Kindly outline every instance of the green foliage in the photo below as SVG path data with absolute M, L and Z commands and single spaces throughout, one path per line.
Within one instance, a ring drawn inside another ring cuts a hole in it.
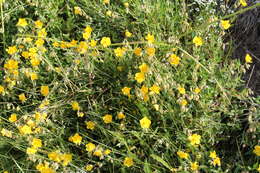
M 1 118 L 0 129 L 0 169 L 12 172 L 53 172 L 81 172 L 86 171 L 86 165 L 93 165 L 92 172 L 196 172 L 192 166 L 196 161 L 199 166 L 198 170 L 202 172 L 228 172 L 257 171 L 259 164 L 259 157 L 253 152 L 255 146 L 259 145 L 259 98 L 251 98 L 249 89 L 245 88 L 241 76 L 250 65 L 229 58 L 232 50 L 224 51 L 222 47 L 229 46 L 221 40 L 225 33 L 219 25 L 222 17 L 211 13 L 212 7 L 201 7 L 200 12 L 191 20 L 192 14 L 186 1 L 174 0 L 132 0 L 126 1 L 112 0 L 107 5 L 100 0 L 95 1 L 85 0 L 27 0 L 15 1 L 0 1 L 1 9 L 1 28 L 0 49 L 2 57 L 1 85 L 5 90 L 1 92 L 0 101 Z M 38 20 L 42 22 L 47 34 L 42 45 L 38 45 L 40 29 L 33 23 Z M 136 74 L 140 72 L 140 66 L 144 63 L 150 68 L 144 75 L 145 80 L 139 84 L 136 79 Z M 31 142 L 36 138 L 41 139 L 42 145 L 35 154 L 29 154 L 28 149 L 35 145 Z M 214 165 L 210 154 L 214 150 L 221 161 L 221 165 Z M 93 29 L 89 39 L 83 39 L 83 33 L 87 25 Z M 192 39 L 196 36 L 201 37 L 204 43 L 200 46 L 195 46 Z M 103 37 L 110 37 L 112 44 L 105 48 L 101 41 Z M 72 160 L 66 165 L 62 154 L 72 154 Z M 140 121 L 146 116 L 151 122 L 146 129 Z M 86 151 L 85 144 L 94 143 L 96 148 L 90 152 Z M 29 24 L 25 27 L 17 25 L 18 21 L 24 17 Z M 14 62 L 8 70 L 7 65 L 10 59 L 18 62 L 18 68 L 13 67 Z M 113 117 L 111 122 L 105 124 L 104 117 L 107 113 Z M 25 135 L 22 129 L 26 125 L 34 132 Z M 197 145 L 193 144 L 196 139 L 190 139 L 195 133 L 201 137 Z M 170 60 L 173 54 L 181 60 L 175 65 Z M 45 96 L 41 90 L 41 86 L 48 86 L 50 91 Z M 17 50 L 13 55 L 6 50 L 12 46 L 16 46 Z M 148 43 L 147 34 L 153 35 L 156 40 L 152 43 Z M 13 113 L 17 114 L 17 120 L 11 123 L 9 118 Z M 178 155 L 178 150 L 188 154 L 186 160 Z M 121 91 L 125 87 L 131 88 L 129 95 Z M 121 48 L 122 57 L 115 54 L 116 48 Z M 26 99 L 23 103 L 18 95 L 25 93 Z M 151 87 L 158 86 L 161 92 L 156 93 Z M 126 30 L 132 33 L 131 37 L 125 37 Z M 149 48 L 155 48 L 155 54 L 149 53 Z M 33 65 L 33 61 L 39 59 L 40 65 Z M 32 79 L 32 73 L 36 73 L 39 79 Z M 131 158 L 134 163 L 125 163 L 127 158 Z M 23 55 L 26 50 L 30 53 L 26 59 Z M 91 40 L 97 41 L 97 45 L 91 46 Z M 136 52 L 140 47 L 142 51 L 140 56 Z M 39 164 L 46 164 L 44 169 L 40 168 Z M 180 88 L 184 88 L 186 93 L 181 93 Z M 49 155 L 56 152 L 56 158 Z M 126 116 L 120 118 L 119 112 Z M 12 132 L 11 136 L 3 130 Z M 33 38 L 30 43 L 26 38 Z M 79 11 L 76 15 L 75 6 Z M 29 48 L 36 48 L 36 52 Z M 81 141 L 77 136 L 83 137 Z

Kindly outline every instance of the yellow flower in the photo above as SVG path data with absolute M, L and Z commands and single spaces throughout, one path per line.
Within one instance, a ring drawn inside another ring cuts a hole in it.
M 148 92 L 148 86 L 147 88 L 144 84 L 141 89 L 141 92 L 143 96 L 147 94 Z
M 182 151 L 178 151 L 177 154 L 181 159 L 187 159 L 189 155 L 187 155 L 189 154 Z
M 150 127 L 151 123 L 150 119 L 149 119 L 146 117 L 145 117 L 140 120 L 140 124 L 143 129 L 148 129 Z
M 82 15 L 82 12 L 80 7 L 76 6 L 75 8 L 74 6 L 74 13 L 77 15 Z
M 5 90 L 3 86 L 1 84 L 0 86 L 0 94 L 3 94 Z
M 30 62 L 33 67 L 39 66 L 41 61 L 40 60 L 39 58 L 38 58 L 35 57 L 31 58 Z
M 101 39 L 101 43 L 103 47 L 107 47 L 111 45 L 111 41 L 109 37 L 104 37 Z
M 171 54 L 171 55 L 168 60 L 171 65 L 173 65 L 177 66 L 180 62 L 180 57 L 179 57 L 175 54 Z
M 32 144 L 33 148 L 38 148 L 42 147 L 42 143 L 41 139 L 35 138 L 33 138 Z
M 9 59 L 4 65 L 4 68 L 8 70 L 14 70 L 18 69 L 18 61 L 17 61 L 13 59 Z
M 194 91 L 197 95 L 198 94 L 201 92 L 201 89 L 197 87 L 196 87 Z
M 6 136 L 7 137 L 12 138 L 12 132 L 3 128 L 1 131 L 2 136 Z
M 78 52 L 82 54 L 86 53 L 88 48 L 88 44 L 86 43 L 87 42 L 81 41 L 78 46 L 77 49 Z
M 132 33 L 127 30 L 125 32 L 125 37 L 131 37 L 132 35 Z
M 150 47 L 146 48 L 146 53 L 150 56 L 154 56 L 155 54 L 155 48 L 153 47 Z
M 94 130 L 96 124 L 92 121 L 87 121 L 86 124 L 87 129 Z
M 27 99 L 24 93 L 23 93 L 19 95 L 18 94 L 19 99 L 21 102 L 25 102 Z
M 42 45 L 46 42 L 44 40 L 40 38 L 41 39 L 37 39 L 35 42 L 35 45 L 38 47 L 44 46 Z
M 201 136 L 197 134 L 193 134 L 189 136 L 188 139 L 190 141 L 191 145 L 196 145 L 200 144 Z
M 39 173 L 55 173 L 55 171 L 51 168 L 49 167 L 47 163 L 44 164 L 46 165 L 40 164 L 39 163 L 36 167 L 37 170 L 41 172 Z
M 73 101 L 71 104 L 73 110 L 75 111 L 79 111 L 80 109 L 79 103 L 77 101 Z
M 14 122 L 17 121 L 17 115 L 14 113 L 10 115 L 9 120 L 12 124 Z
M 114 54 L 115 52 L 116 57 L 123 57 L 124 53 L 125 53 L 125 49 L 123 48 L 117 47 L 119 48 L 114 49 Z
M 105 155 L 109 155 L 111 152 L 111 150 L 110 149 L 106 149 L 104 152 Z
M 112 116 L 113 115 L 107 114 L 103 116 L 103 120 L 105 124 L 106 123 L 107 124 L 112 122 Z
M 159 109 L 159 105 L 158 104 L 154 104 L 153 106 L 157 112 Z
M 193 43 L 197 46 L 201 46 L 203 43 L 203 41 L 201 37 L 195 36 L 193 40 Z
M 215 151 L 211 151 L 213 152 L 210 152 L 210 156 L 209 157 L 213 159 L 217 158 L 217 155 Z
M 31 72 L 30 75 L 31 80 L 34 81 L 32 80 L 37 80 L 38 78 L 38 77 L 37 73 L 33 72 Z
M 24 42 L 29 43 L 32 41 L 33 41 L 33 39 L 29 37 L 25 37 L 27 38 L 24 38 Z
M 51 44 L 55 47 L 59 47 L 60 44 L 58 42 L 54 42 Z
M 62 154 L 60 157 L 63 162 L 62 164 L 63 166 L 67 166 L 72 160 L 72 154 Z
M 40 91 L 43 96 L 47 96 L 49 93 L 49 87 L 47 86 L 41 86 L 41 91 Z
M 247 4 L 246 0 L 241 0 L 239 1 L 240 3 L 243 7 L 247 6 Z
M 231 25 L 229 20 L 221 20 L 221 27 L 226 30 L 226 29 L 230 28 Z
M 82 34 L 84 39 L 87 40 L 90 38 L 91 34 L 91 32 L 85 32 Z
M 125 117 L 125 115 L 121 112 L 120 111 L 117 115 L 118 119 L 124 119 Z
M 142 49 L 138 47 L 134 49 L 134 54 L 137 56 L 141 56 L 142 54 Z
M 121 88 L 123 89 L 121 90 L 124 95 L 130 96 L 131 95 L 130 92 L 131 88 L 127 87 L 123 87 L 125 88 Z
M 112 17 L 112 11 L 108 10 L 106 13 L 107 16 Z
M 146 102 L 149 100 L 149 96 L 150 95 L 147 94 L 143 95 L 143 99 L 145 103 Z
M 102 151 L 103 150 L 100 149 L 96 150 L 93 154 L 94 156 L 101 157 L 102 155 Z
M 125 2 L 124 5 L 127 9 L 129 7 L 129 3 Z
M 87 171 L 91 171 L 92 170 L 94 166 L 90 164 L 88 164 L 88 166 L 87 164 L 85 168 L 86 170 Z
M 195 171 L 198 170 L 199 166 L 197 162 L 191 162 L 190 166 L 191 164 L 191 170 Z
M 31 127 L 27 125 L 22 126 L 18 127 L 19 128 L 19 132 L 22 134 L 31 134 L 32 132 Z
M 80 117 L 84 117 L 85 114 L 82 112 L 77 112 L 77 116 Z
M 248 54 L 246 54 L 245 59 L 246 63 L 252 63 L 252 57 Z
M 133 165 L 134 163 L 132 158 L 128 157 L 127 156 L 124 160 L 123 164 L 128 167 L 134 166 Z
M 93 47 L 95 47 L 97 45 L 97 41 L 95 40 L 91 40 L 90 42 L 90 46 Z
M 36 28 L 41 29 L 43 25 L 43 23 L 39 20 L 38 20 L 34 22 Z
M 153 35 L 149 33 L 145 38 L 147 41 L 147 42 L 151 44 L 154 43 L 155 39 Z
M 258 145 L 257 144 L 254 148 L 253 152 L 258 156 L 260 156 L 260 146 Z
M 109 4 L 110 2 L 110 0 L 103 0 L 104 5 L 105 4 Z
M 61 160 L 61 154 L 57 151 L 58 152 L 55 151 L 53 152 L 48 153 L 48 158 L 53 161 L 57 162 L 61 162 L 62 158 Z
M 259 166 L 257 170 L 259 173 L 260 173 L 260 163 Z
M 159 94 L 161 89 L 160 87 L 154 84 L 153 86 L 148 89 L 150 89 L 152 94 L 154 93 Z
M 6 49 L 6 50 L 8 54 L 12 55 L 16 53 L 18 51 L 16 46 L 11 46 Z
M 216 166 L 221 166 L 221 161 L 219 157 L 216 157 L 213 161 L 213 165 L 215 166 L 218 165 Z
M 75 143 L 76 145 L 80 145 L 82 140 L 82 137 L 77 133 L 75 134 L 69 138 L 69 141 Z
M 95 144 L 94 144 L 90 142 L 91 143 L 89 143 L 85 145 L 86 149 L 86 151 L 91 152 L 96 148 Z
M 135 75 L 135 79 L 138 83 L 142 83 L 145 79 L 145 77 L 144 73 L 138 72 L 140 73 L 136 73 Z
M 28 147 L 26 151 L 27 154 L 30 155 L 35 154 L 37 151 L 37 149 L 32 147 Z
M 181 87 L 178 87 L 178 90 L 180 94 L 185 94 L 186 93 L 185 88 Z
M 46 29 L 44 28 L 42 29 L 37 32 L 38 36 L 38 37 L 45 38 L 47 35 Z
M 188 103 L 186 99 L 182 99 L 180 102 L 181 107 L 182 106 L 186 106 Z
M 147 73 L 149 70 L 149 66 L 145 63 L 141 63 L 143 64 L 139 66 L 140 72 L 143 73 Z
M 26 59 L 30 58 L 29 57 L 29 52 L 27 51 L 23 51 L 21 55 Z
M 19 18 L 17 25 L 18 26 L 24 27 L 28 25 L 28 24 L 25 18 Z

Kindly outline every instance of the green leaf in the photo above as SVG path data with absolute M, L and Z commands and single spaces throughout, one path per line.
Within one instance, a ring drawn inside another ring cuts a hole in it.
M 159 162 L 163 165 L 170 170 L 173 168 L 165 161 L 160 157 L 156 155 L 152 154 L 150 156 L 155 160 Z
M 152 171 L 148 162 L 147 163 L 147 159 L 144 164 L 144 168 L 143 168 L 145 173 L 151 173 Z
M 136 103 L 136 105 L 139 109 L 143 117 L 144 116 L 148 116 L 149 114 L 149 112 L 147 108 L 141 103 Z

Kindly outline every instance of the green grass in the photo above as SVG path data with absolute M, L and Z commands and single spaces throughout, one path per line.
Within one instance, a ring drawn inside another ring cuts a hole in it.
M 1 121 L 0 130 L 7 129 L 13 132 L 12 137 L 0 136 L 0 170 L 12 172 L 35 172 L 37 164 L 49 162 L 49 167 L 58 172 L 79 172 L 85 170 L 86 165 L 90 164 L 94 165 L 93 172 L 170 172 L 176 169 L 177 172 L 256 172 L 259 165 L 259 157 L 253 151 L 255 146 L 259 144 L 259 99 L 249 97 L 250 90 L 244 87 L 244 82 L 240 79 L 248 65 L 230 58 L 232 50 L 224 51 L 223 47 L 230 43 L 223 43 L 222 37 L 226 33 L 219 25 L 220 20 L 211 21 L 215 18 L 221 19 L 226 17 L 212 13 L 213 6 L 201 7 L 199 12 L 192 21 L 189 4 L 179 0 L 146 0 L 112 1 L 108 4 L 104 4 L 100 1 L 81 0 L 77 1 L 71 0 L 15 1 L 1 2 L 1 51 L 2 59 L 1 84 L 5 89 L 0 98 Z M 22 51 L 35 47 L 34 43 L 37 38 L 37 29 L 32 23 L 41 19 L 48 34 L 44 41 L 45 53 L 39 50 L 37 54 L 42 63 L 37 67 L 32 67 L 30 60 L 21 56 Z M 80 54 L 72 48 L 53 47 L 53 42 L 84 41 L 82 34 L 85 26 L 92 26 L 91 38 L 98 41 L 97 46 L 88 49 L 86 53 Z M 3 66 L 10 58 L 19 61 L 19 76 L 8 83 L 5 78 L 14 76 Z M 66 166 L 48 157 L 49 152 L 72 153 L 72 161 Z M 154 83 L 162 89 L 159 94 L 149 95 L 149 100 L 145 102 L 140 91 L 141 86 L 151 87 Z M 30 120 L 37 124 L 31 128 L 41 127 L 41 132 L 24 135 L 20 133 L 18 127 L 26 124 Z M 90 142 L 94 143 L 99 150 L 111 149 L 111 154 L 98 157 L 87 151 L 85 145 Z M 144 62 L 150 67 L 144 82 L 140 85 L 135 79 L 135 74 L 139 72 L 139 67 Z M 43 146 L 33 155 L 28 155 L 26 151 L 34 137 L 41 139 Z M 221 166 L 214 166 L 209 155 L 214 149 L 221 160 Z M 179 66 L 172 65 L 168 62 L 169 54 L 175 54 L 181 58 Z M 188 137 L 193 134 L 199 134 L 201 138 L 200 144 L 196 146 L 191 145 Z M 78 102 L 85 117 L 77 117 L 77 111 L 72 110 L 71 101 Z M 139 121 L 145 116 L 151 120 L 150 129 L 142 129 Z M 76 133 L 83 137 L 80 146 L 67 139 Z M 35 112 L 47 113 L 47 119 L 38 123 L 34 117 Z M 113 50 L 119 47 L 128 48 L 123 57 L 116 57 Z M 110 36 L 112 43 L 107 49 L 100 44 L 101 38 Z M 11 56 L 4 50 L 15 44 L 19 51 Z M 41 85 L 47 85 L 50 89 L 48 96 L 44 97 L 40 92 Z M 195 46 L 192 41 L 195 36 L 200 36 L 203 40 L 203 46 Z M 102 117 L 106 114 L 110 114 L 114 117 L 112 123 L 104 124 Z M 151 45 L 147 44 L 145 37 L 149 33 L 154 35 L 156 41 Z M 33 81 L 26 75 L 26 70 L 36 72 L 39 78 Z M 28 25 L 24 28 L 16 26 L 19 18 L 26 18 Z M 148 56 L 145 50 L 149 45 L 156 49 L 155 56 Z M 125 96 L 121 91 L 123 87 L 130 87 L 132 98 Z M 124 166 L 125 157 L 133 158 L 134 164 L 130 167 Z M 177 151 L 186 151 L 189 155 L 188 159 L 182 159 L 177 155 Z M 91 130 L 86 128 L 86 121 L 96 122 L 95 130 Z M 143 48 L 143 56 L 136 56 L 133 52 L 136 47 Z M 16 113 L 18 121 L 10 123 L 8 119 L 12 113 Z M 191 171 L 191 162 L 198 162 L 199 171 Z M 23 103 L 17 98 L 20 93 L 25 93 L 27 100 Z M 123 112 L 127 117 L 121 121 L 117 118 L 118 112 Z M 74 6 L 80 7 L 83 15 L 75 15 Z M 46 98 L 50 103 L 41 110 L 39 106 Z M 28 36 L 34 39 L 32 43 L 26 43 L 22 40 Z M 124 37 L 127 29 L 134 35 L 129 38 Z M 180 86 L 185 88 L 186 92 L 183 96 L 178 90 Z M 185 106 L 179 105 L 183 98 L 189 103 Z M 234 20 L 237 14 L 230 14 L 228 20 Z M 196 87 L 201 89 L 200 94 L 193 93 Z M 129 2 L 129 9 L 124 6 L 125 2 Z M 107 11 L 112 11 L 112 16 L 106 15 Z M 122 71 L 118 71 L 118 66 L 123 67 Z M 78 65 L 74 60 L 81 60 Z M 17 47 L 22 44 L 24 48 Z M 93 55 L 94 51 L 99 55 Z

